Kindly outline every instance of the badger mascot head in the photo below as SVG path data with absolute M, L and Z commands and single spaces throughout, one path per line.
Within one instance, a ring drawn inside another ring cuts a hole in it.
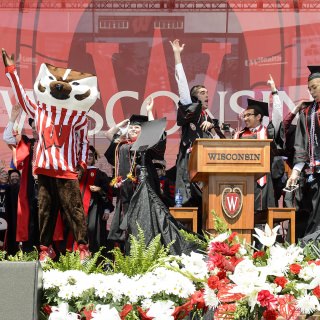
M 94 74 L 85 73 L 70 69 L 58 67 L 45 63 L 43 63 L 40 68 L 38 75 L 34 84 L 34 91 L 39 102 L 59 108 L 63 108 L 81 111 L 88 112 L 99 96 L 99 93 L 97 87 L 97 78 Z

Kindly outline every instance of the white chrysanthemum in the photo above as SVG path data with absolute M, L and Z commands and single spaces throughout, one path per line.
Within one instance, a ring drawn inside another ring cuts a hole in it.
M 206 306 L 211 307 L 209 308 L 215 309 L 218 305 L 219 304 L 219 300 L 216 295 L 214 290 L 213 290 L 207 286 L 205 286 L 204 297 L 204 299 Z
M 157 301 L 151 305 L 150 308 L 147 313 L 147 316 L 152 317 L 153 317 L 153 320 L 174 320 L 174 318 L 171 313 L 173 313 L 175 308 L 173 302 L 171 301 Z
M 276 245 L 271 247 L 270 248 L 270 255 L 267 261 L 267 266 L 264 268 L 263 273 L 264 271 L 266 275 L 272 275 L 280 277 L 285 275 L 285 274 L 289 269 L 289 265 L 290 265 L 289 261 L 286 256 L 286 249 L 280 246 Z
M 64 285 L 67 285 L 69 277 L 72 276 L 77 282 L 78 274 L 68 272 L 64 272 L 52 269 L 43 273 L 43 280 L 44 288 L 58 288 Z M 84 273 L 80 273 L 84 275 L 86 274 Z
M 287 251 L 286 255 L 288 258 L 290 264 L 298 262 L 302 262 L 304 258 L 303 252 L 303 248 L 300 247 L 295 244 L 291 244 L 287 249 Z
M 183 254 L 182 254 L 181 258 L 181 262 L 184 266 L 184 268 L 182 268 L 182 271 L 186 271 L 193 275 L 195 277 L 200 278 L 204 278 L 207 276 L 208 272 L 207 268 L 207 264 L 204 260 L 204 255 L 198 253 L 192 252 L 191 252 L 190 256 Z
M 132 304 L 137 302 L 139 298 L 139 294 L 142 294 L 137 289 L 136 287 L 139 280 L 129 279 L 127 279 L 126 284 L 126 288 L 125 295 L 129 298 L 129 302 Z
M 164 292 L 168 294 L 174 294 L 182 298 L 185 298 L 194 293 L 195 287 L 192 281 L 186 277 L 179 273 L 174 271 L 168 270 L 164 268 L 158 268 L 153 271 L 154 280 L 155 288 L 154 286 L 155 293 L 159 293 Z
M 148 310 L 153 303 L 154 302 L 150 299 L 144 299 L 141 303 L 141 305 L 144 310 Z
M 313 263 L 312 263 L 303 267 L 300 271 L 298 275 L 299 277 L 300 278 L 306 281 L 309 281 L 318 277 L 319 277 L 320 271 L 320 267 Z
M 320 307 L 319 302 L 316 296 L 307 294 L 297 299 L 297 306 L 301 311 L 302 314 L 310 314 L 316 311 L 319 311 Z

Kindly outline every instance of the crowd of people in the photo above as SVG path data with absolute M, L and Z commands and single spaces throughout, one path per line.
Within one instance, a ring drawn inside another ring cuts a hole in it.
M 40 248 L 40 259 L 55 258 L 58 251 L 79 250 L 83 257 L 104 247 L 110 249 L 116 244 L 122 244 L 125 252 L 128 236 L 135 231 L 134 223 L 138 221 L 150 236 L 161 233 L 166 241 L 177 240 L 176 253 L 182 253 L 190 248 L 178 236 L 178 229 L 182 226 L 171 217 L 167 208 L 174 206 L 174 196 L 178 189 L 182 198 L 181 206 L 198 206 L 198 232 L 202 227 L 202 195 L 201 186 L 190 181 L 187 168 L 194 141 L 198 138 L 271 139 L 271 172 L 256 181 L 254 210 L 256 216 L 270 207 L 277 206 L 281 197 L 285 206 L 297 208 L 297 238 L 319 232 L 320 220 L 319 204 L 320 200 L 320 146 L 318 139 L 320 132 L 319 112 L 320 92 L 320 68 L 311 67 L 307 86 L 314 101 L 302 100 L 288 115 L 283 116 L 281 103 L 275 83 L 271 75 L 267 81 L 270 88 L 271 104 L 259 100 L 248 99 L 243 111 L 239 116 L 244 122 L 243 130 L 235 130 L 222 124 L 209 113 L 208 106 L 209 91 L 202 85 L 196 85 L 189 90 L 181 59 L 184 46 L 177 39 L 171 42 L 175 63 L 175 74 L 180 98 L 177 114 L 177 123 L 181 130 L 181 139 L 175 167 L 175 179 L 166 178 L 165 153 L 167 136 L 164 130 L 159 140 L 143 152 L 132 149 L 146 123 L 153 122 L 153 98 L 149 100 L 146 107 L 147 116 L 133 115 L 108 130 L 106 136 L 110 143 L 104 155 L 113 168 L 114 176 L 110 177 L 94 165 L 100 156 L 93 145 L 87 146 L 87 127 L 86 114 L 82 112 L 77 121 L 77 140 L 81 135 L 81 140 L 71 146 L 77 159 L 72 159 L 72 165 L 66 166 L 60 158 L 55 160 L 52 152 L 46 165 L 44 158 L 49 157 L 48 144 L 52 136 L 61 138 L 62 125 L 50 127 L 51 135 L 47 137 L 39 104 L 32 104 L 20 86 L 14 86 L 19 102 L 13 106 L 11 116 L 2 137 L 11 150 L 14 168 L 9 171 L 2 165 L 0 175 L 0 247 L 12 255 L 21 249 L 27 252 L 36 247 Z M 23 110 L 30 116 L 28 121 L 33 133 L 32 138 L 14 131 L 14 124 Z M 3 50 L 3 58 L 7 75 L 12 83 L 19 83 L 12 58 Z M 52 86 L 59 91 L 71 72 L 64 68 L 62 76 L 56 76 L 49 92 L 56 99 L 66 99 L 59 93 L 52 94 Z M 271 116 L 268 126 L 262 125 L 263 117 L 269 117 L 269 109 Z M 114 210 L 110 231 L 105 224 Z M 45 92 L 39 79 L 38 89 L 41 93 Z M 149 202 L 150 218 L 142 207 L 147 207 Z M 64 148 L 64 140 L 60 146 L 54 143 L 55 148 Z M 57 72 L 52 68 L 47 66 L 50 72 Z M 75 131 L 71 128 L 70 135 Z

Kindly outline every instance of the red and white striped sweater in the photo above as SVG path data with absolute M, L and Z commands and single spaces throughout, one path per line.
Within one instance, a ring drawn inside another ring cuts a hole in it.
M 73 179 L 77 179 L 76 167 L 79 165 L 85 169 L 88 149 L 87 126 L 87 112 L 72 110 L 67 106 L 64 108 L 59 108 L 39 102 L 37 104 L 30 100 L 21 84 L 14 65 L 6 68 L 6 75 L 10 81 L 16 97 L 23 109 L 30 117 L 34 118 L 36 129 L 39 134 L 39 140 L 36 147 L 33 170 L 35 174 L 41 174 L 58 178 Z

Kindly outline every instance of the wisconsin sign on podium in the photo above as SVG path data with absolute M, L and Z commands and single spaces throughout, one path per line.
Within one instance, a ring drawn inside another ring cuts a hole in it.
M 204 185 L 202 198 L 203 212 L 203 229 L 213 232 L 214 226 L 214 221 L 211 212 L 213 210 L 226 222 L 230 229 L 236 231 L 244 238 L 251 242 L 251 234 L 254 227 L 254 187 L 256 180 L 262 177 L 270 171 L 270 139 L 261 140 L 251 139 L 197 139 L 193 146 L 190 158 L 189 167 L 191 181 L 195 182 L 202 181 Z

